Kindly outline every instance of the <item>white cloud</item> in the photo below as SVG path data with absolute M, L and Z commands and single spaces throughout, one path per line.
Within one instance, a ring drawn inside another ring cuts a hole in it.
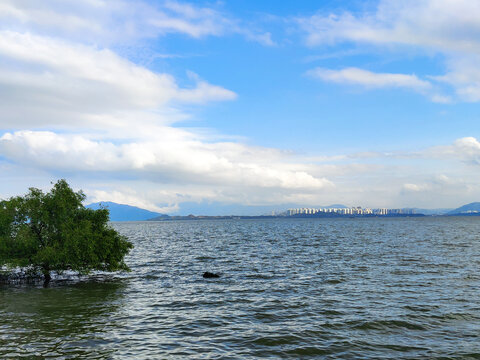
M 331 45 L 341 42 L 349 42 L 359 44 L 371 44 L 385 49 L 403 51 L 407 46 L 423 51 L 428 55 L 439 53 L 446 57 L 448 70 L 444 76 L 431 76 L 431 78 L 452 86 L 458 101 L 480 102 L 480 75 L 477 68 L 480 58 L 480 2 L 465 0 L 409 0 L 405 1 L 381 0 L 374 11 L 357 14 L 346 12 L 339 14 L 321 14 L 297 19 L 298 24 L 307 33 L 306 41 L 309 46 Z M 452 101 L 450 96 L 431 92 L 430 97 L 433 102 L 448 103 Z
M 161 212 L 176 212 L 186 202 L 214 202 L 250 205 L 300 204 L 306 206 L 316 206 L 342 202 L 347 205 L 381 207 L 396 205 L 400 207 L 454 207 L 480 196 L 480 186 L 477 182 L 480 144 L 475 138 L 462 138 L 447 146 L 430 148 L 414 153 L 375 153 L 332 156 L 317 166 L 311 159 L 273 149 L 256 147 L 229 142 L 206 142 L 190 132 L 169 132 L 172 127 L 165 127 L 165 137 L 159 134 L 155 139 L 146 137 L 132 141 L 103 141 L 89 135 L 60 134 L 55 132 L 23 131 L 6 133 L 0 139 L 0 156 L 16 166 L 16 170 L 8 170 L 8 163 L 2 181 L 6 181 L 22 168 L 38 174 L 46 173 L 55 178 L 66 177 L 79 188 L 83 188 L 91 201 L 112 201 L 130 204 Z
M 479 55 L 463 56 L 456 56 L 448 61 L 448 71 L 445 75 L 433 77 L 433 79 L 450 85 L 454 87 L 457 95 L 462 100 L 468 102 L 480 102 L 480 72 L 478 65 L 480 62 L 480 53 Z
M 184 33 L 196 38 L 211 35 L 223 35 L 228 27 L 231 26 L 233 21 L 225 17 L 215 10 L 208 8 L 202 8 L 196 7 L 190 4 L 171 1 L 166 1 L 163 5 L 164 10 L 169 11 L 169 13 L 161 12 L 157 12 L 146 21 L 162 32 L 175 32 Z
M 382 88 L 389 87 L 408 88 L 422 92 L 431 89 L 431 84 L 427 81 L 419 79 L 416 75 L 399 74 L 389 73 L 377 73 L 357 68 L 352 67 L 339 70 L 333 70 L 321 68 L 316 68 L 309 71 L 308 74 L 313 77 L 326 81 L 344 84 L 360 85 L 370 88 Z
M 180 88 L 172 75 L 155 73 L 122 58 L 108 49 L 97 49 L 90 46 L 79 45 L 31 34 L 6 31 L 0 31 L 0 58 L 5 62 L 0 72 L 0 91 L 5 95 L 0 98 L 0 108 L 2 115 L 2 126 L 18 128 L 26 127 L 65 126 L 72 125 L 79 126 L 81 122 L 102 128 L 115 126 L 115 122 L 111 118 L 112 114 L 118 120 L 122 118 L 116 114 L 139 111 L 172 112 L 172 103 L 204 103 L 209 101 L 230 100 L 235 98 L 236 94 L 219 86 L 212 85 L 199 79 L 195 79 L 195 86 L 191 88 Z M 148 114 L 136 114 L 137 122 L 144 118 L 148 118 Z M 101 120 L 107 121 L 102 126 Z
M 470 202 L 478 196 L 480 190 L 478 184 L 470 180 L 454 174 L 450 177 L 441 173 L 439 174 L 426 174 L 421 178 L 417 178 L 415 183 L 405 183 L 402 187 L 400 194 L 404 199 L 409 199 L 410 203 L 420 206 L 416 204 L 429 204 L 428 207 L 432 207 L 432 202 L 437 207 L 444 207 L 446 205 L 454 208 Z M 438 203 L 439 194 L 441 194 L 442 201 Z
M 300 25 L 307 33 L 307 42 L 311 45 L 329 44 L 341 41 L 349 41 L 371 43 L 380 45 L 393 44 L 413 45 L 448 52 L 480 53 L 480 2 L 465 0 L 408 0 L 399 2 L 395 0 L 381 0 L 374 12 L 361 14 L 357 16 L 347 12 L 340 14 L 318 14 L 311 17 L 297 19 Z
M 403 190 L 405 191 L 414 192 L 418 192 L 426 189 L 426 187 L 425 185 L 421 185 L 408 183 L 403 185 Z
M 104 202 L 109 201 L 114 202 L 120 204 L 128 204 L 152 211 L 162 213 L 164 214 L 173 213 L 179 210 L 179 206 L 177 202 L 170 205 L 162 206 L 158 206 L 153 202 L 148 200 L 148 198 L 152 199 L 151 195 L 147 198 L 140 196 L 134 191 L 132 189 L 123 187 L 121 191 L 109 190 L 111 191 L 99 190 L 92 190 L 90 195 L 89 200 L 93 202 Z M 157 198 L 156 201 L 161 200 L 161 198 Z
M 317 67 L 307 72 L 307 75 L 323 81 L 336 83 L 340 84 L 362 86 L 368 89 L 393 88 L 400 88 L 412 90 L 430 98 L 431 101 L 439 103 L 451 103 L 451 98 L 443 95 L 437 94 L 433 85 L 428 81 L 420 79 L 415 74 L 382 73 L 378 73 L 354 67 L 345 68 L 340 70 L 334 70 Z
M 173 33 L 178 33 L 195 38 L 200 38 L 208 36 L 222 36 L 230 34 L 241 34 L 248 40 L 256 41 L 265 45 L 273 45 L 270 34 L 255 30 L 250 26 L 213 8 L 197 6 L 189 3 L 173 1 L 162 1 L 151 3 L 144 1 L 106 0 L 77 1 L 71 0 L 46 0 L 37 2 L 26 0 L 3 0 L 0 6 L 0 19 L 5 27 L 27 27 L 33 31 L 44 34 L 63 34 L 64 37 L 78 41 L 106 45 L 122 43 L 131 43 L 138 39 L 147 38 L 153 38 Z
M 44 169 L 70 171 L 124 173 L 140 179 L 146 177 L 154 182 L 165 183 L 209 184 L 218 186 L 224 184 L 257 188 L 273 188 L 311 191 L 331 187 L 332 183 L 326 179 L 311 176 L 302 165 L 287 163 L 274 151 L 267 149 L 258 152 L 239 144 L 229 143 L 214 143 L 207 144 L 197 141 L 176 139 L 172 140 L 157 138 L 155 142 L 144 141 L 116 145 L 112 143 L 95 141 L 78 135 L 63 135 L 47 132 L 20 131 L 13 133 L 6 133 L 0 139 L 0 154 L 12 160 Z M 263 152 L 264 157 L 260 160 L 256 158 Z
M 453 144 L 445 146 L 439 146 L 430 148 L 426 150 L 423 154 L 427 157 L 449 159 L 456 159 L 468 164 L 477 166 L 480 165 L 480 142 L 474 137 L 466 137 L 455 140 Z
M 158 134 L 156 138 L 145 138 L 119 143 L 97 140 L 86 135 L 61 134 L 50 131 L 22 131 L 5 133 L 0 139 L 0 156 L 19 166 L 73 179 L 74 184 L 78 183 L 86 191 L 90 201 L 113 201 L 138 206 L 160 212 L 176 212 L 183 202 L 197 202 L 210 201 L 251 205 L 276 204 L 309 195 L 317 198 L 336 187 L 331 181 L 320 175 L 314 175 L 315 168 L 297 160 L 276 149 L 253 147 L 231 142 L 204 142 L 189 132 L 171 133 L 170 127 L 165 127 L 165 136 Z M 8 175 L 2 181 L 8 181 Z

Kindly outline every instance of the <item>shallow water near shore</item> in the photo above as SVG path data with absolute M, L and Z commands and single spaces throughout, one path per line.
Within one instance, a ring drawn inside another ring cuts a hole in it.
M 47 289 L 37 285 L 0 285 L 0 358 L 34 357 L 108 359 L 169 359 L 328 358 L 397 359 L 442 358 L 459 359 L 480 358 L 480 218 L 429 218 L 319 219 L 184 221 L 114 223 L 113 227 L 129 238 L 136 246 L 127 259 L 131 273 L 52 283 Z M 220 273 L 220 279 L 203 279 L 204 271 Z

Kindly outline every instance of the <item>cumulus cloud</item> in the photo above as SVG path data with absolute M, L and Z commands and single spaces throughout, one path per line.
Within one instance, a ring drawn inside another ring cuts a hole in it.
M 334 183 L 321 175 L 316 175 L 311 165 L 304 164 L 276 149 L 254 147 L 232 142 L 205 142 L 188 132 L 168 134 L 170 127 L 166 127 L 166 137 L 159 135 L 154 139 L 145 138 L 119 143 L 98 140 L 87 135 L 61 134 L 50 131 L 27 131 L 7 132 L 0 139 L 0 156 L 13 163 L 53 174 L 66 174 L 83 180 L 82 186 L 91 201 L 112 201 L 130 204 L 161 212 L 176 212 L 182 202 L 199 202 L 210 201 L 253 205 L 274 204 L 310 194 L 318 197 L 334 188 Z
M 456 159 L 468 164 L 477 166 L 480 165 L 480 142 L 474 137 L 464 137 L 456 140 L 450 145 L 433 147 L 428 149 L 424 151 L 424 156 L 435 158 L 439 158 Z
M 3 127 L 41 127 L 59 125 L 65 126 L 72 125 L 78 126 L 80 121 L 101 126 L 104 120 L 109 128 L 116 123 L 107 115 L 137 111 L 171 111 L 172 104 L 185 103 L 201 103 L 235 99 L 236 93 L 197 78 L 192 88 L 180 88 L 173 76 L 163 73 L 156 73 L 122 58 L 110 50 L 69 43 L 59 40 L 27 33 L 20 33 L 9 31 L 0 31 L 0 59 L 4 60 L 4 65 L 0 72 L 0 91 L 5 95 L 0 98 L 0 107 Z
M 360 156 L 347 154 L 320 159 L 321 164 L 315 164 L 311 159 L 269 148 L 254 147 L 232 142 L 206 142 L 189 132 L 168 134 L 170 127 L 165 127 L 166 137 L 148 138 L 121 142 L 100 140 L 88 134 L 61 134 L 50 131 L 25 131 L 9 132 L 0 137 L 0 155 L 16 165 L 37 173 L 67 174 L 86 191 L 90 201 L 112 201 L 126 203 L 161 212 L 177 212 L 185 202 L 214 202 L 251 205 L 297 204 L 315 206 L 341 202 L 347 205 L 379 207 L 390 206 L 394 203 L 407 207 L 415 206 L 432 207 L 457 206 L 480 194 L 480 187 L 476 182 L 478 166 L 469 166 L 466 171 L 459 168 L 465 164 L 474 165 L 480 153 L 480 143 L 474 138 L 459 139 L 450 145 L 431 148 L 416 152 L 413 157 L 408 153 L 372 153 Z M 8 179 L 13 173 L 7 171 L 3 179 Z M 0 168 L 11 166 L 0 161 Z M 439 164 L 432 163 L 431 159 L 439 159 Z
M 459 0 L 447 0 L 443 1 L 427 0 L 411 0 L 405 1 L 381 0 L 374 11 L 357 14 L 347 12 L 332 14 L 317 14 L 310 17 L 298 18 L 297 22 L 306 33 L 306 41 L 309 46 L 331 45 L 341 42 L 347 42 L 359 44 L 370 44 L 391 50 L 407 47 L 423 50 L 428 54 L 441 53 L 447 58 L 447 73 L 443 76 L 431 76 L 432 79 L 453 86 L 457 100 L 475 102 L 480 101 L 480 78 L 477 67 L 480 57 L 480 3 L 475 1 Z M 450 96 L 435 93 L 430 95 L 431 99 L 437 102 L 451 102 Z
M 13 133 L 6 133 L 0 139 L 0 154 L 10 159 L 43 168 L 70 171 L 110 172 L 126 173 L 138 178 L 147 177 L 157 182 L 194 183 L 217 185 L 228 183 L 248 187 L 315 190 L 333 186 L 331 182 L 324 178 L 317 178 L 311 175 L 300 165 L 285 163 L 278 154 L 270 151 L 270 156 L 259 161 L 255 159 L 261 152 L 257 152 L 252 156 L 245 156 L 249 151 L 244 145 L 229 143 L 206 144 L 199 141 L 176 141 L 134 142 L 120 145 L 92 140 L 78 135 L 62 135 L 51 132 L 20 131 Z M 267 156 L 268 149 L 262 153 Z

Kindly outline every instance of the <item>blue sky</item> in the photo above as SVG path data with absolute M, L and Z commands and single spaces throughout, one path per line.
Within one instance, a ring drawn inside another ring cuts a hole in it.
M 84 190 L 90 201 L 113 201 L 173 214 L 238 212 L 251 214 L 294 206 L 319 206 L 334 203 L 370 207 L 454 207 L 480 199 L 479 169 L 480 149 L 478 120 L 480 95 L 480 2 L 459 0 L 423 1 L 236 1 L 212 2 L 97 0 L 72 1 L 48 0 L 43 2 L 4 0 L 0 5 L 0 198 L 23 193 L 31 186 L 47 189 L 57 178 L 66 178 L 75 188 Z

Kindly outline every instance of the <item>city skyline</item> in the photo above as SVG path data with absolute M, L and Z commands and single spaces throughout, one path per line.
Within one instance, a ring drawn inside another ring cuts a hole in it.
M 397 2 L 392 0 L 315 2 L 235 1 L 218 2 L 99 0 L 71 1 L 48 0 L 40 2 L 5 0 L 0 4 L 0 173 L 0 199 L 22 194 L 31 186 L 47 190 L 56 179 L 64 178 L 76 189 L 84 189 L 89 202 L 110 201 L 168 214 L 186 214 L 192 211 L 224 214 L 239 208 L 245 214 L 302 204 L 308 207 L 331 203 L 362 204 L 369 208 L 454 208 L 480 199 L 480 184 L 476 181 L 480 168 L 480 133 L 478 122 L 480 95 L 480 71 L 476 68 L 480 55 L 480 3 L 471 1 L 431 0 Z
M 304 208 L 288 209 L 285 213 L 289 216 L 293 216 L 299 214 L 310 215 L 314 215 L 320 213 L 332 213 L 344 215 L 402 215 L 411 215 L 416 213 L 416 210 L 412 208 L 390 209 L 391 208 L 379 208 L 375 209 L 369 208 L 363 208 L 360 206 L 355 207 L 333 208 L 332 207 L 326 208 Z

